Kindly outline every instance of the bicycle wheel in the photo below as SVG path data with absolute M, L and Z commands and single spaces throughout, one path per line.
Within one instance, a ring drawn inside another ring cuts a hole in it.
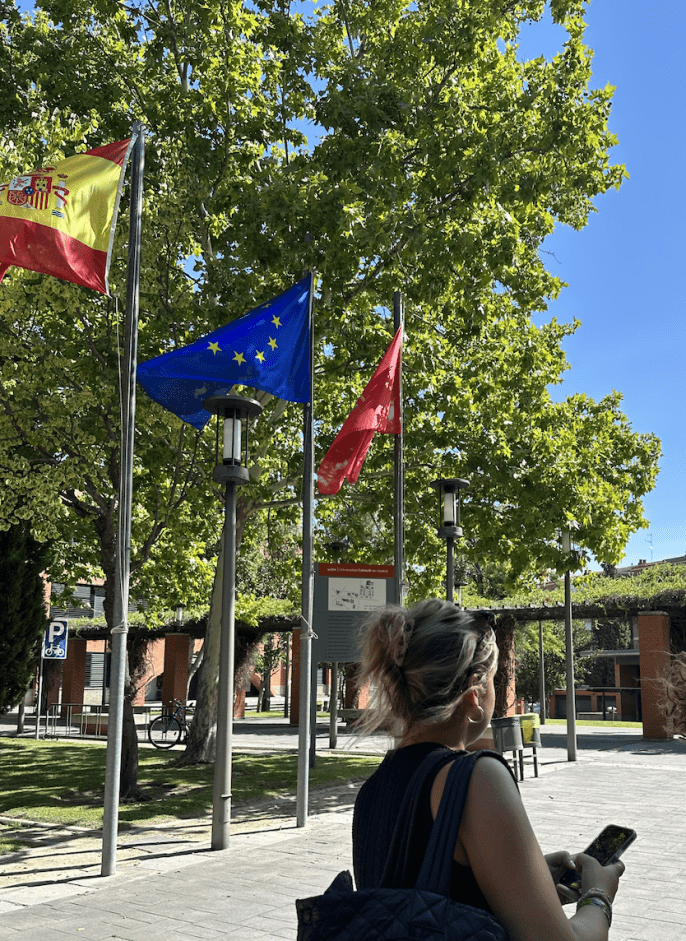
M 149 723 L 148 730 L 148 737 L 150 741 L 155 747 L 163 749 L 170 748 L 177 744 L 181 740 L 182 730 L 180 724 L 176 718 L 168 716 L 158 716 Z

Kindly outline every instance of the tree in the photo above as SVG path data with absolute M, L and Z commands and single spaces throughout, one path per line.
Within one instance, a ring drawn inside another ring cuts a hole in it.
M 262 676 L 260 693 L 258 700 L 258 711 L 268 712 L 271 707 L 271 679 L 274 673 L 286 660 L 286 650 L 291 638 L 289 634 L 278 635 L 274 634 L 267 634 L 260 643 L 261 649 L 256 649 L 255 662 L 255 668 Z
M 35 670 L 40 653 L 40 642 L 47 626 L 45 587 L 42 574 L 49 557 L 49 546 L 38 542 L 30 535 L 28 525 L 15 525 L 0 534 L 0 714 L 12 708 L 25 696 Z
M 631 623 L 627 620 L 609 620 L 599 619 L 592 624 L 590 629 L 591 635 L 590 640 L 592 648 L 598 651 L 629 649 L 631 645 Z M 615 675 L 615 664 L 613 659 L 602 657 L 598 658 L 592 657 L 587 662 L 582 681 L 585 685 L 600 687 L 614 687 L 616 682 Z
M 625 170 L 609 161 L 614 138 L 608 129 L 612 89 L 590 89 L 592 52 L 583 45 L 583 0 L 552 0 L 550 9 L 569 34 L 564 51 L 550 60 L 520 61 L 515 41 L 521 23 L 542 16 L 543 0 L 457 0 L 372 6 L 359 0 L 325 7 L 308 19 L 281 1 L 210 0 L 192 7 L 181 0 L 138 0 L 125 6 L 101 0 L 42 0 L 31 18 L 3 5 L 0 71 L 15 97 L 0 100 L 0 179 L 59 156 L 127 136 L 134 116 L 148 125 L 139 358 L 144 359 L 183 344 L 234 318 L 312 269 L 319 275 L 316 327 L 317 456 L 321 456 L 390 341 L 389 316 L 380 308 L 400 286 L 406 296 L 408 342 L 405 349 L 407 490 L 406 553 L 414 596 L 439 592 L 437 523 L 427 507 L 427 476 L 465 476 L 473 480 L 464 514 L 470 560 L 504 563 L 511 576 L 566 564 L 554 538 L 558 529 L 574 519 L 580 546 L 609 561 L 617 559 L 629 534 L 643 524 L 641 499 L 654 483 L 659 444 L 653 436 L 633 434 L 614 394 L 598 404 L 581 395 L 553 404 L 547 390 L 566 367 L 560 343 L 576 326 L 531 323 L 564 286 L 545 269 L 539 248 L 556 223 L 583 228 L 596 196 L 621 183 Z M 56 569 L 64 582 L 96 568 L 105 575 L 107 617 L 110 623 L 119 466 L 118 309 L 113 301 L 30 273 L 11 272 L 0 287 L 0 461 L 6 486 L 0 497 L 0 517 L 7 526 L 25 512 L 36 530 L 59 541 Z M 177 581 L 193 564 L 202 575 L 196 591 L 206 597 L 220 519 L 212 474 L 211 435 L 192 432 L 140 395 L 137 422 L 132 568 L 134 594 L 145 592 L 152 613 L 179 600 Z M 299 409 L 260 395 L 265 408 L 255 430 L 251 484 L 239 492 L 239 540 L 250 516 L 271 505 L 290 515 L 300 498 L 301 428 Z M 392 487 L 389 441 L 375 441 L 359 484 L 317 507 L 323 542 L 346 537 L 354 553 L 371 561 L 389 560 Z M 126 247 L 121 225 L 110 271 L 115 292 L 123 289 Z M 308 147 L 301 122 L 317 125 Z
M 538 623 L 528 622 L 517 631 L 516 638 L 517 663 L 516 670 L 516 681 L 517 695 L 522 696 L 528 701 L 540 701 L 539 671 L 540 667 Z M 565 627 L 563 622 L 544 621 L 543 627 L 545 688 L 547 697 L 556 689 L 566 689 Z M 582 621 L 572 621 L 574 657 L 574 675 L 577 684 L 584 681 L 586 670 L 589 664 L 589 658 L 580 654 L 588 645 L 591 635 Z

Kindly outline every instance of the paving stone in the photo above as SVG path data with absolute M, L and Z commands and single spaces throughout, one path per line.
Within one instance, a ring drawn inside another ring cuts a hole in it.
M 311 815 L 306 828 L 297 828 L 291 818 L 265 829 L 251 824 L 249 808 L 240 809 L 243 831 L 232 835 L 228 850 L 208 852 L 208 820 L 174 822 L 172 833 L 165 828 L 146 828 L 121 835 L 116 876 L 99 876 L 99 840 L 88 833 L 36 829 L 37 843 L 25 854 L 16 854 L 0 876 L 0 941 L 61 941 L 65 938 L 118 941 L 178 941 L 258 938 L 262 941 L 294 941 L 297 934 L 294 900 L 323 892 L 339 870 L 351 868 L 351 811 L 355 789 L 347 785 L 318 802 L 311 794 Z M 644 743 L 635 733 L 589 734 L 580 737 L 579 761 L 567 762 L 565 735 L 544 729 L 540 777 L 534 778 L 529 767 L 520 788 L 527 811 L 545 852 L 560 848 L 581 851 L 607 822 L 635 826 L 639 838 L 624 857 L 627 867 L 615 905 L 611 941 L 683 941 L 686 937 L 686 817 L 683 807 L 686 743 Z M 264 808 L 254 815 L 266 821 Z

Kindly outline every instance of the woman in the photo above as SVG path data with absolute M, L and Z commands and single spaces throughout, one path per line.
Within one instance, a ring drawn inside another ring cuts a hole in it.
M 454 853 L 451 898 L 492 912 L 514 941 L 607 941 L 612 904 L 624 866 L 621 861 L 605 868 L 588 855 L 560 852 L 544 857 L 529 823 L 514 778 L 505 760 L 494 751 L 472 755 L 465 749 L 480 738 L 490 722 L 494 707 L 494 677 L 498 654 L 494 633 L 484 621 L 476 620 L 449 602 L 429 599 L 409 609 L 386 607 L 371 616 L 364 632 L 361 682 L 369 681 L 376 698 L 364 721 L 363 734 L 381 728 L 390 731 L 397 743 L 357 796 L 353 825 L 353 853 L 357 889 L 380 886 L 403 796 L 415 771 L 430 753 L 440 752 L 438 772 L 425 782 L 412 817 L 410 841 L 403 855 L 399 887 L 413 886 L 416 881 L 451 764 L 461 762 L 461 772 L 469 775 L 467 797 Z M 555 884 L 566 868 L 578 869 L 582 882 L 575 915 L 567 919 L 559 899 L 569 891 Z

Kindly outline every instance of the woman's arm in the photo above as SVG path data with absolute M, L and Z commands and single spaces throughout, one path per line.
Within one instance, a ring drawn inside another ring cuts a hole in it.
M 500 762 L 483 757 L 477 761 L 470 783 L 456 851 L 457 860 L 464 854 L 485 897 L 499 921 L 504 925 L 513 941 L 608 941 L 608 921 L 602 909 L 594 904 L 584 906 L 569 920 L 564 913 L 548 866 L 534 834 L 515 784 L 506 767 Z M 612 898 L 616 892 L 619 873 L 617 867 L 603 867 L 588 856 L 577 859 L 582 873 L 582 889 L 599 888 Z M 437 807 L 447 774 L 438 775 L 432 791 L 432 807 Z

